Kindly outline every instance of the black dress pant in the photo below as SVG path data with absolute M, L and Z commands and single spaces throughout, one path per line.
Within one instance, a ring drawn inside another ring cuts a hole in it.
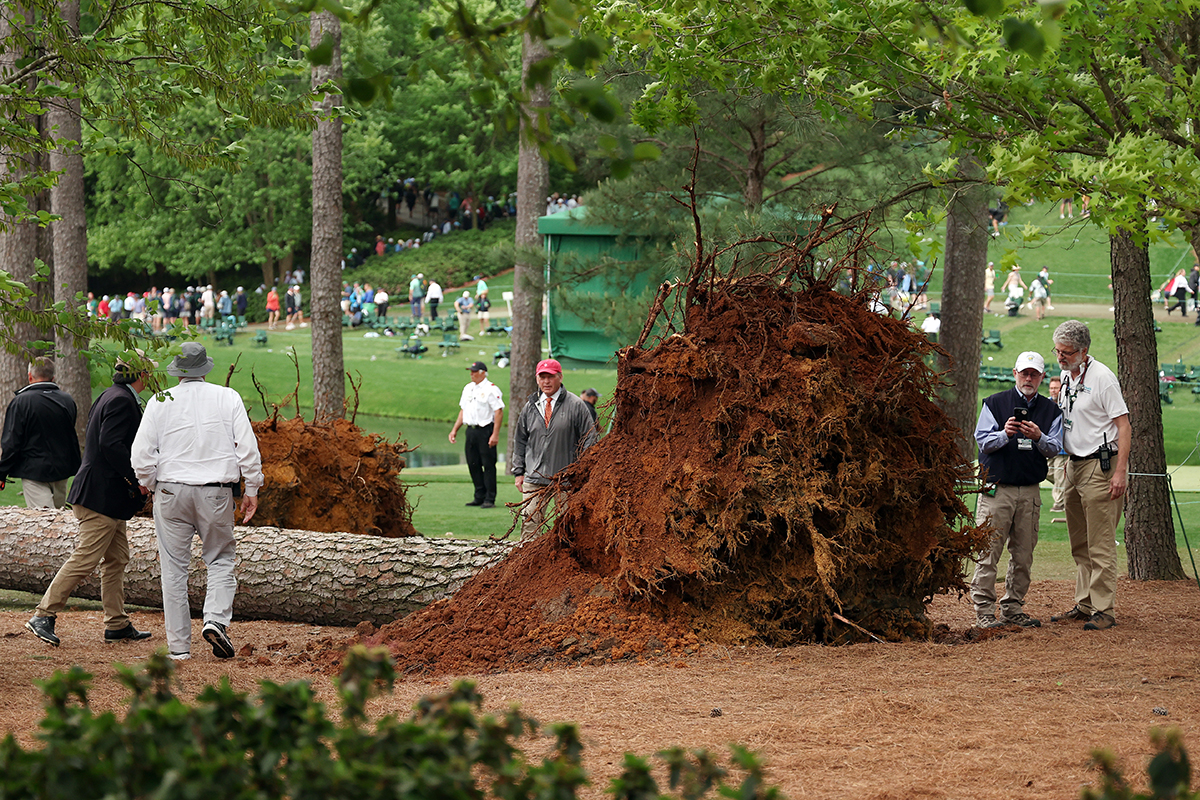
M 497 495 L 497 447 L 487 445 L 493 431 L 494 424 L 490 423 L 484 426 L 467 426 L 465 442 L 466 461 L 474 487 L 474 501 L 494 503 Z

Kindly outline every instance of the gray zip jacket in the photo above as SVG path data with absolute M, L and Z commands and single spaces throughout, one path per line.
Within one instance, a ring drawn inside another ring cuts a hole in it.
M 511 457 L 511 471 L 514 476 L 524 476 L 525 484 L 546 485 L 554 475 L 575 461 L 582 452 L 597 441 L 598 433 L 586 403 L 577 396 L 563 389 L 554 405 L 549 428 L 545 425 L 543 414 L 538 409 L 539 392 L 526 403 L 517 419 L 514 447 Z

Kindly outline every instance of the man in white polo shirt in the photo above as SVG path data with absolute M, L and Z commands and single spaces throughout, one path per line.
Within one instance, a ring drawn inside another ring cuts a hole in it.
M 1053 335 L 1055 357 L 1063 370 L 1058 402 L 1063 414 L 1064 448 L 1069 458 L 1066 466 L 1064 499 L 1072 555 L 1077 566 L 1075 605 L 1069 610 L 1051 617 L 1054 622 L 1085 621 L 1084 630 L 1104 630 L 1115 626 L 1116 563 L 1115 531 L 1121 516 L 1128 479 L 1128 462 L 1131 443 L 1130 415 L 1114 373 L 1088 354 L 1091 333 L 1084 323 L 1070 319 L 1058 326 Z
M 487 365 L 478 360 L 470 366 L 470 382 L 465 386 L 460 399 L 460 410 L 448 438 L 451 444 L 455 443 L 458 430 L 465 424 L 467 428 L 465 447 L 468 468 L 474 485 L 474 498 L 465 505 L 486 508 L 494 508 L 497 494 L 497 448 L 503 417 L 504 406 L 501 389 L 487 379 Z

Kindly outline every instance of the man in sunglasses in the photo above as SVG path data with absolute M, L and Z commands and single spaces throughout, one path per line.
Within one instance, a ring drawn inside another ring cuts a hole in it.
M 1069 538 L 1077 572 L 1074 607 L 1051 618 L 1055 622 L 1084 621 L 1084 630 L 1105 630 L 1115 625 L 1116 559 L 1115 532 L 1121 516 L 1128 479 L 1128 460 L 1131 443 L 1129 412 L 1114 372 L 1089 355 L 1090 331 L 1084 323 L 1070 319 L 1058 326 L 1053 335 L 1055 357 L 1063 370 L 1058 402 L 1063 413 L 1064 447 L 1067 454 L 1064 497 Z

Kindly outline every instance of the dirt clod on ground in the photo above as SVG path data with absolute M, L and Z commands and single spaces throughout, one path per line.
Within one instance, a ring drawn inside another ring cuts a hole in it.
M 818 280 L 801 289 L 762 274 L 692 289 L 683 331 L 648 349 L 628 348 L 620 353 L 614 429 L 555 480 L 560 512 L 553 529 L 466 584 L 454 597 L 386 627 L 368 640 L 387 644 L 407 669 L 442 671 L 513 669 L 557 661 L 596 663 L 657 652 L 685 651 L 701 643 L 785 646 L 803 642 L 841 643 L 867 640 L 866 632 L 887 640 L 928 639 L 932 633 L 925 606 L 934 595 L 963 589 L 962 563 L 987 540 L 974 525 L 959 490 L 973 479 L 973 467 L 959 455 L 956 427 L 934 402 L 937 378 L 923 360 L 932 347 L 906 324 L 868 311 L 865 297 L 843 297 Z
M 300 417 L 288 419 L 270 419 L 253 423 L 262 457 L 265 482 L 259 493 L 259 505 L 254 520 L 257 525 L 326 532 L 345 532 L 394 538 L 419 535 L 412 526 L 412 510 L 398 476 L 407 464 L 404 455 L 409 449 L 402 443 L 392 443 L 377 434 L 368 434 L 344 418 L 323 422 L 309 422 Z

